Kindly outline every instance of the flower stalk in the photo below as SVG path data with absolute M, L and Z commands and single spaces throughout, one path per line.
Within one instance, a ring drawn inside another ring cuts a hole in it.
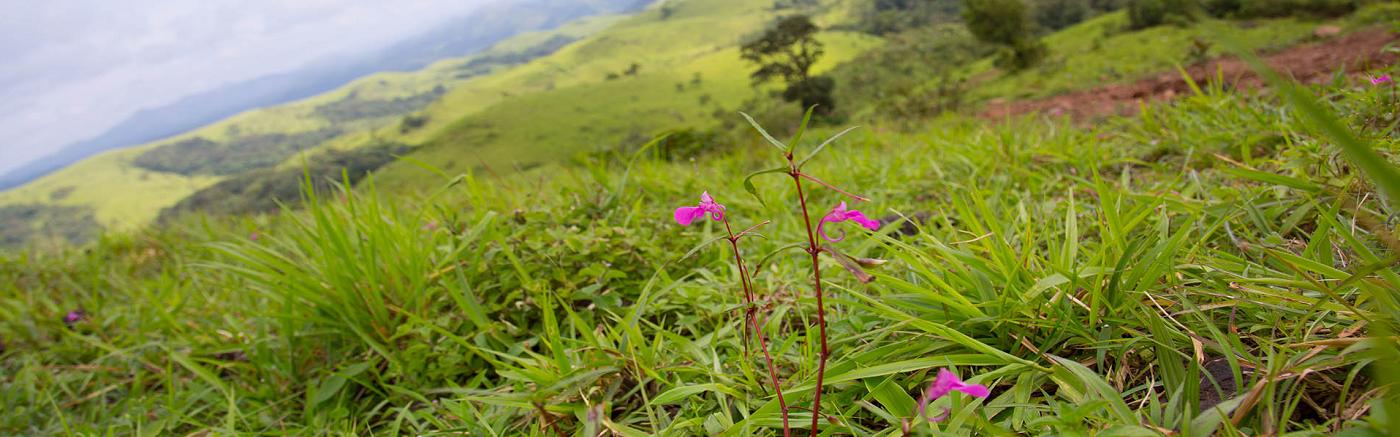
M 734 233 L 727 219 L 721 219 L 728 235 L 727 239 L 730 243 L 739 272 L 746 302 L 745 317 L 764 357 L 772 386 L 780 408 L 783 425 L 783 437 L 790 437 L 789 412 L 782 391 L 776 368 L 767 346 L 765 336 L 758 321 L 755 294 L 753 290 L 752 279 L 742 258 L 738 243 L 747 230 L 738 234 Z
M 789 151 L 785 155 L 789 168 L 789 174 L 795 185 L 804 222 L 808 243 L 806 250 L 811 259 L 811 266 L 813 277 L 814 292 L 817 308 L 817 321 L 819 332 L 820 349 L 818 359 L 818 365 L 812 410 L 812 421 L 809 435 L 815 436 L 819 433 L 820 405 L 824 382 L 824 374 L 826 363 L 829 357 L 828 335 L 826 329 L 826 324 L 819 256 L 822 250 L 816 239 L 816 234 L 812 222 L 807 204 L 802 182 L 803 175 L 793 158 L 793 154 Z
M 774 363 L 766 343 L 766 339 L 757 316 L 758 308 L 752 278 L 744 261 L 738 243 L 743 237 L 758 227 L 770 223 L 766 221 L 735 234 L 725 215 L 725 207 L 715 201 L 708 192 L 703 192 L 699 205 L 676 208 L 672 216 L 679 225 L 686 226 L 707 215 L 712 219 L 723 223 L 727 235 L 726 239 L 730 244 L 739 273 L 745 306 L 744 315 L 744 331 L 751 329 L 764 356 L 770 380 L 781 411 L 784 437 L 791 436 L 788 410 Z M 747 333 L 742 339 L 747 359 L 748 337 Z

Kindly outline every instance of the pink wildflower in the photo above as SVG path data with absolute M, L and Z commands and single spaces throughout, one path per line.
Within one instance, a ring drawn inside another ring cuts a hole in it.
M 1391 76 L 1387 74 L 1381 74 L 1383 75 L 1371 77 L 1370 81 L 1372 85 L 1379 85 L 1392 82 Z
M 675 210 L 674 214 L 674 218 L 677 223 L 684 226 L 691 224 L 695 220 L 702 217 L 708 212 L 714 221 L 722 220 L 724 215 L 725 207 L 717 202 L 705 191 L 701 196 L 701 201 L 697 206 L 691 207 L 680 207 Z
M 979 384 L 968 384 L 946 369 L 940 369 L 935 379 L 925 391 L 918 404 L 918 411 L 920 416 L 925 415 L 925 411 L 928 404 L 954 391 L 959 391 L 978 398 L 986 398 L 990 393 L 987 387 Z M 930 421 L 938 422 L 946 419 L 949 413 L 946 411 L 938 416 L 929 418 Z
M 80 322 L 86 319 L 87 315 L 85 311 L 81 309 L 76 309 L 65 314 L 63 321 L 67 326 L 71 327 Z
M 845 230 L 841 231 L 841 234 L 835 237 L 831 237 L 822 230 L 822 226 L 826 223 L 837 223 L 845 221 L 853 221 L 866 228 L 873 231 L 879 229 L 880 225 L 878 221 L 869 218 L 861 212 L 857 210 L 847 210 L 847 204 L 843 201 L 823 217 L 818 225 L 817 232 L 825 239 L 831 242 L 838 242 L 845 238 Z

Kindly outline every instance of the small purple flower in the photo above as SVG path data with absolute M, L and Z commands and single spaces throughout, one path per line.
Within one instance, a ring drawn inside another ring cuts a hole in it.
M 958 391 L 979 398 L 987 398 L 990 393 L 987 387 L 979 384 L 967 384 L 950 371 L 946 369 L 940 369 L 935 379 L 925 391 L 918 404 L 918 411 L 920 416 L 924 416 L 928 404 L 954 391 Z M 946 419 L 949 413 L 947 410 L 938 416 L 929 418 L 930 421 L 938 422 Z
M 674 218 L 677 223 L 684 226 L 691 224 L 695 220 L 702 217 L 707 213 L 716 221 L 722 220 L 724 216 L 725 207 L 717 202 L 705 191 L 701 196 L 701 201 L 697 206 L 691 207 L 679 207 L 674 212 Z
M 88 314 L 80 308 L 67 312 L 63 318 L 65 325 L 71 328 L 76 324 L 85 320 Z
M 1374 76 L 1370 78 L 1370 83 L 1373 85 L 1379 85 L 1392 82 L 1391 76 L 1387 74 L 1383 74 L 1379 76 Z
M 879 222 L 869 218 L 861 212 L 857 210 L 848 210 L 847 204 L 843 201 L 823 217 L 818 225 L 817 233 L 829 242 L 838 242 L 844 239 L 845 231 L 843 230 L 839 236 L 832 237 L 824 232 L 822 228 L 825 223 L 837 223 L 845 221 L 852 221 L 872 231 L 878 230 L 880 226 Z

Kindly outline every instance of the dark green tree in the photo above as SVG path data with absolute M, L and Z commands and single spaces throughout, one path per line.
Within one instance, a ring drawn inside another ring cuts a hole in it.
M 824 53 L 823 44 L 815 38 L 819 28 L 805 15 L 794 15 L 781 19 L 758 38 L 741 46 L 741 58 L 759 66 L 750 76 L 756 85 L 775 79 L 781 79 L 787 86 L 783 94 L 784 101 L 800 101 L 803 106 L 820 105 L 820 112 L 830 111 L 834 101 L 830 95 L 835 83 L 828 78 L 815 77 L 811 76 L 811 68 Z
M 1033 3 L 1034 17 L 1036 23 L 1043 29 L 1052 31 L 1062 29 L 1078 23 L 1089 17 L 1092 11 L 1088 0 L 1039 0 Z
M 980 40 L 1003 46 L 1006 50 L 999 60 L 1001 66 L 1015 70 L 1025 69 L 1037 63 L 1045 54 L 1045 46 L 1036 38 L 1025 4 L 1018 0 L 966 0 L 964 11 L 964 20 L 970 32 Z

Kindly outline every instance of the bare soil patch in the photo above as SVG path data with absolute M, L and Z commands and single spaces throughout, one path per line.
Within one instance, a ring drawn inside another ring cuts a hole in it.
M 989 103 L 980 116 L 995 119 L 1035 112 L 1069 116 L 1082 121 L 1113 115 L 1129 115 L 1139 110 L 1139 101 L 1165 101 L 1190 92 L 1190 86 L 1179 71 L 1161 73 L 1132 83 L 1111 85 L 1039 99 Z M 1337 69 L 1356 72 L 1387 66 L 1397 62 L 1396 54 L 1381 52 L 1386 45 L 1400 38 L 1384 29 L 1370 29 L 1356 32 L 1313 43 L 1295 46 L 1262 56 L 1266 63 L 1276 70 L 1301 82 L 1312 83 L 1329 80 Z M 1241 59 L 1222 58 L 1186 67 L 1186 75 L 1200 85 L 1222 80 L 1227 88 L 1258 88 L 1263 82 Z

